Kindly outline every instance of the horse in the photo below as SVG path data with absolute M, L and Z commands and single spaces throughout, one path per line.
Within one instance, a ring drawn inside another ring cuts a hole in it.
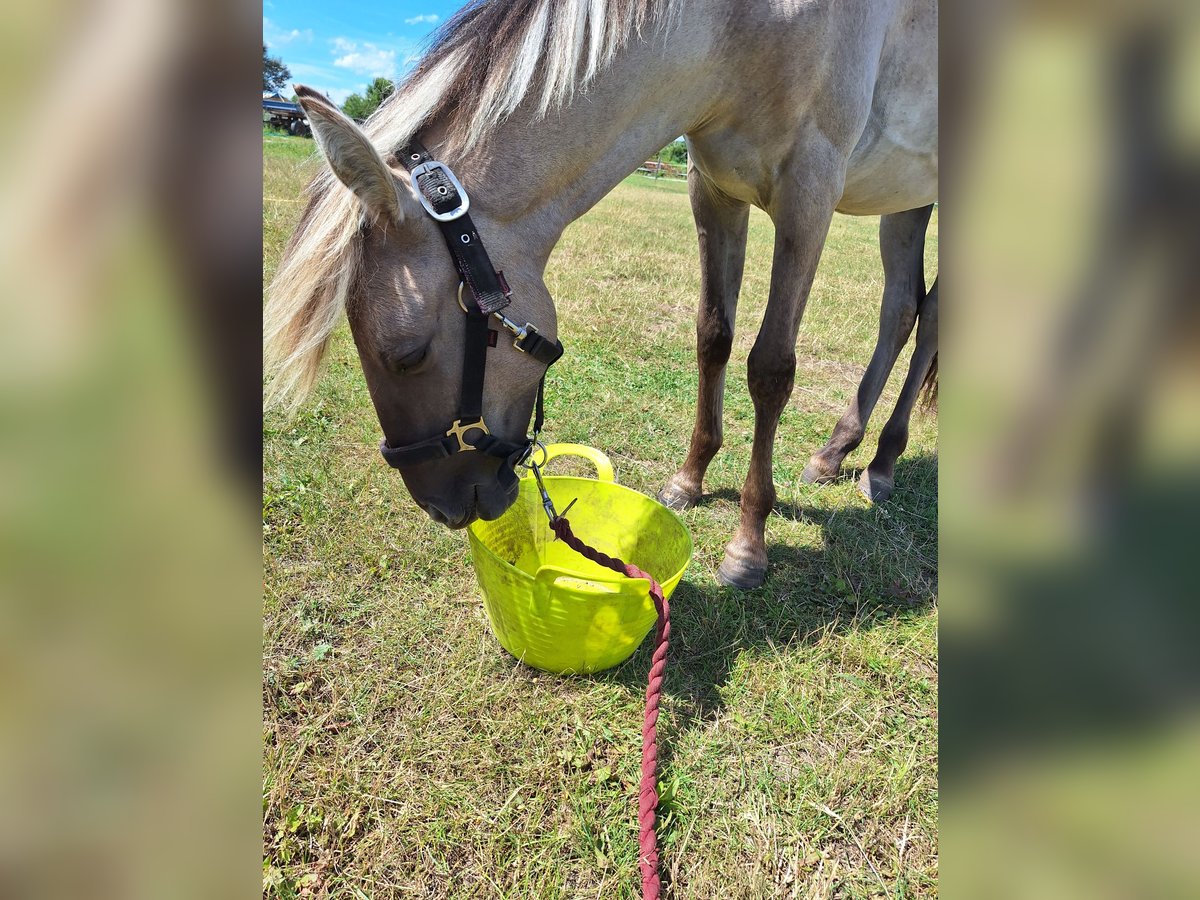
M 827 483 L 838 478 L 844 457 L 858 447 L 864 436 L 866 424 L 903 347 L 916 327 L 917 339 L 900 396 L 879 437 L 876 454 L 858 479 L 858 490 L 873 503 L 888 500 L 894 488 L 895 464 L 907 445 L 909 422 L 919 395 L 923 393 L 925 407 L 935 406 L 937 390 L 938 320 L 938 278 L 926 291 L 924 267 L 924 239 L 933 205 L 880 217 L 880 247 L 885 282 L 876 347 L 853 400 L 835 427 L 828 442 L 811 457 L 800 478 L 804 483 Z
M 361 128 L 312 88 L 295 88 L 329 167 L 310 184 L 308 205 L 284 253 L 263 311 L 267 404 L 295 411 L 313 386 L 330 335 L 345 310 L 384 438 L 381 448 L 421 509 L 452 529 L 501 515 L 517 496 L 513 465 L 525 457 L 527 427 L 554 352 L 519 353 L 533 336 L 541 350 L 558 343 L 556 311 L 542 275 L 561 232 L 662 146 L 682 133 L 689 148 L 689 189 L 700 245 L 701 287 L 697 326 L 699 389 L 695 427 L 686 460 L 661 493 L 674 506 L 701 498 L 704 472 L 721 444 L 722 397 L 743 267 L 750 204 L 763 208 L 776 226 L 769 301 L 746 367 L 755 420 L 751 460 L 741 499 L 741 521 L 717 574 L 723 584 L 755 588 L 766 576 L 765 520 L 776 502 L 771 463 L 778 421 L 793 388 L 797 331 L 833 212 L 880 216 L 922 208 L 937 199 L 937 0 L 814 0 L 801 4 L 688 0 L 473 0 L 444 25 L 411 75 Z M 492 311 L 515 339 L 483 336 Z M 473 262 L 465 262 L 456 241 L 471 249 Z M 521 329 L 501 308 L 531 324 Z

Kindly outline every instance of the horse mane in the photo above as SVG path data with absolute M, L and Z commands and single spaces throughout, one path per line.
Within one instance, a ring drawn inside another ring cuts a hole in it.
M 678 0 L 471 0 L 436 33 L 423 59 L 392 96 L 368 119 L 363 129 L 385 159 L 407 143 L 426 124 L 435 120 L 447 127 L 447 141 L 440 154 L 445 158 L 457 158 L 481 142 L 526 101 L 535 120 L 566 104 L 577 91 L 586 89 L 631 39 L 642 37 L 646 29 L 667 29 L 678 7 Z M 295 412 L 314 388 L 328 341 L 347 304 L 361 264 L 360 205 L 356 198 L 326 169 L 308 186 L 309 202 L 272 281 L 264 311 L 264 368 L 267 379 L 266 404 Z

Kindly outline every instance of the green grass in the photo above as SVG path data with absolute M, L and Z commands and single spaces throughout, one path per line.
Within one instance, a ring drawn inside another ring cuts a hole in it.
M 347 329 L 339 328 L 316 398 L 295 421 L 268 415 L 264 436 L 265 621 L 264 626 L 264 891 L 270 896 L 504 898 L 631 898 L 637 896 L 636 785 L 647 646 L 616 670 L 590 677 L 556 678 L 519 665 L 495 644 L 478 597 L 464 536 L 432 524 L 377 454 L 378 429 Z M 671 787 L 660 832 L 666 876 L 678 898 L 936 897 L 937 744 L 937 433 L 933 418 L 916 416 L 892 501 L 874 508 L 856 493 L 852 477 L 822 488 L 797 483 L 809 454 L 823 443 L 854 390 L 873 346 L 882 281 L 874 219 L 835 217 L 799 340 L 797 386 L 783 418 L 774 463 L 780 503 L 767 525 L 771 572 L 764 587 L 745 594 L 721 588 L 713 575 L 738 521 L 737 495 L 748 464 L 752 419 L 744 366 L 767 295 L 773 227 L 755 210 L 726 403 L 726 446 L 710 468 L 707 501 L 683 516 L 695 540 L 695 558 L 672 602 L 673 636 L 660 729 L 662 785 Z M 622 482 L 652 495 L 683 459 L 692 422 L 696 385 L 693 321 L 699 282 L 696 243 L 684 184 L 632 176 L 566 232 L 546 273 L 568 352 L 547 379 L 548 439 L 588 442 L 611 454 Z M 302 207 L 299 191 L 316 166 L 311 140 L 264 138 L 264 277 L 268 279 Z M 847 463 L 864 466 L 904 376 L 895 372 L 863 446 Z M 936 270 L 936 213 L 928 242 L 929 271 Z

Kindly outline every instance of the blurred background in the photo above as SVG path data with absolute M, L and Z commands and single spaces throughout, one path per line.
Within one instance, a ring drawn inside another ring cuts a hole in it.
M 201 6 L 163 0 L 50 1 L 0 12 L 0 185 L 0 821 L 0 896 L 127 897 L 250 896 L 261 889 L 260 538 L 259 527 L 261 135 L 253 69 L 261 55 L 259 9 L 223 0 Z M 1200 30 L 1195 3 L 967 2 L 947 9 L 941 39 L 947 296 L 951 297 L 942 366 L 942 639 L 943 873 L 949 897 L 1180 897 L 1200 894 L 1200 674 L 1196 508 L 1200 488 Z
M 50 1 L 43 4 L 6 4 L 0 15 L 0 111 L 0 546 L 0 897 L 252 897 L 261 884 L 261 574 L 260 531 L 261 138 L 255 80 L 260 54 L 258 8 L 233 3 L 189 4 L 151 0 Z
M 1015 897 L 1182 897 L 1200 894 L 1200 777 L 1200 671 L 1196 504 L 1200 495 L 1200 37 L 1196 4 L 975 3 L 946 10 L 941 33 L 944 233 L 948 313 L 940 425 L 946 451 L 941 458 L 941 836 L 946 896 Z

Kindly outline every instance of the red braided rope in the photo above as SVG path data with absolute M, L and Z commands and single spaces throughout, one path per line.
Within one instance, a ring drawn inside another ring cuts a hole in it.
M 550 524 L 556 535 L 574 550 L 592 561 L 632 578 L 646 578 L 650 583 L 650 594 L 658 614 L 658 622 L 648 682 L 642 734 L 642 772 L 639 793 L 639 866 L 641 871 L 643 900 L 659 900 L 661 889 L 658 868 L 658 855 L 655 825 L 658 797 L 656 788 L 657 766 L 657 737 L 656 728 L 670 631 L 669 606 L 659 583 L 650 575 L 639 568 L 593 549 L 574 536 L 566 519 L 559 516 Z

